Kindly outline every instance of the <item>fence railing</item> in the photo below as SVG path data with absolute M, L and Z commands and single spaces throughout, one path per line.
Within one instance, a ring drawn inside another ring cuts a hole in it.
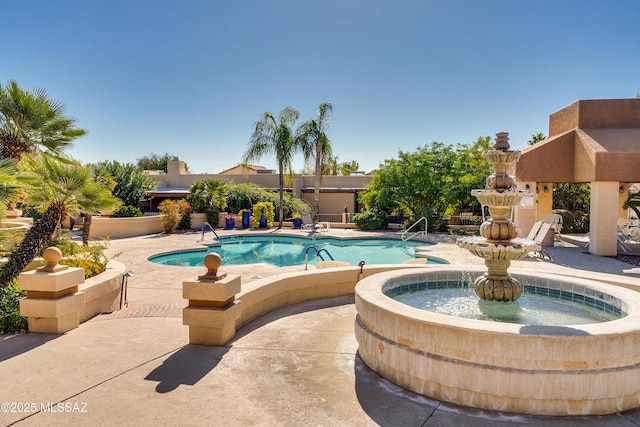
M 350 213 L 327 214 L 321 213 L 318 216 L 318 222 L 344 223 L 352 223 L 354 214 Z

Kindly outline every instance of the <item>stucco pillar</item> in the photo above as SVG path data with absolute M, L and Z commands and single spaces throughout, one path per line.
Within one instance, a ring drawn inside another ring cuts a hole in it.
M 49 247 L 43 252 L 43 257 L 47 265 L 31 271 L 20 273 L 19 278 L 19 287 L 27 293 L 27 297 L 20 301 L 20 314 L 28 318 L 29 333 L 47 333 L 60 334 L 79 327 L 80 320 L 80 312 L 84 303 L 84 292 L 78 290 L 78 286 L 84 282 L 84 270 L 80 268 L 70 267 L 58 264 L 62 256 L 61 251 L 55 247 Z
M 602 256 L 613 256 L 617 255 L 617 229 L 619 190 L 619 182 L 592 182 L 591 186 L 589 246 L 589 252 L 595 255 Z
M 215 253 L 210 253 L 205 256 L 204 263 L 208 270 L 205 275 L 199 276 L 195 279 L 183 282 L 183 298 L 189 299 L 189 306 L 183 309 L 183 324 L 189 326 L 189 344 L 223 346 L 235 336 L 236 330 L 236 322 L 240 315 L 240 307 L 235 300 L 235 295 L 241 291 L 241 276 L 233 276 L 227 277 L 226 273 L 218 273 L 218 268 L 221 264 L 221 257 Z
M 514 207 L 514 216 L 513 221 L 519 230 L 521 237 L 526 237 L 531 229 L 536 220 L 537 207 L 535 190 L 536 186 L 536 182 L 518 182 L 517 184 L 518 190 L 526 192 L 526 194 L 519 204 Z
M 294 197 L 301 198 L 303 182 L 304 181 L 300 178 L 293 178 L 291 182 L 292 194 Z
M 618 215 L 619 218 L 628 218 L 627 209 L 622 208 L 628 198 L 629 194 L 629 185 L 626 183 L 620 183 L 619 188 L 620 196 L 619 194 Z
M 545 215 L 552 213 L 553 205 L 553 183 L 545 182 L 539 182 L 536 187 L 537 205 L 537 213 L 536 220 L 539 221 Z

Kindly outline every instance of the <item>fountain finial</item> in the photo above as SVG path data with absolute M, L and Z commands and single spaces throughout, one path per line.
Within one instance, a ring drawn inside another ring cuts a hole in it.
M 509 137 L 508 138 L 509 133 L 507 132 L 497 132 L 496 135 L 495 142 L 493 146 L 494 150 L 499 150 L 506 151 L 510 149 L 510 145 L 508 141 Z

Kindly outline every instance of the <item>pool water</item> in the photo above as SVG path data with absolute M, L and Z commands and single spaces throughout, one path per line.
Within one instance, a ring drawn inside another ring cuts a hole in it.
M 471 319 L 504 322 L 528 325 L 544 325 L 548 326 L 565 325 L 575 325 L 605 322 L 621 318 L 625 315 L 611 310 L 603 309 L 577 302 L 559 298 L 544 296 L 529 292 L 525 285 L 523 294 L 517 301 L 505 303 L 480 300 L 475 294 L 472 287 L 408 290 L 397 292 L 391 292 L 389 296 L 398 301 L 413 307 L 432 312 Z
M 207 250 L 200 250 L 153 256 L 148 259 L 155 263 L 178 266 L 203 266 L 203 258 L 209 252 L 216 252 L 222 257 L 223 265 L 237 265 L 257 263 L 268 263 L 282 267 L 301 264 L 305 264 L 305 253 L 308 249 L 308 258 L 309 264 L 316 264 L 316 251 L 308 248 L 314 246 L 321 254 L 324 260 L 330 260 L 326 252 L 330 253 L 334 260 L 345 261 L 355 266 L 362 260 L 367 264 L 397 264 L 415 258 L 415 248 L 419 246 L 426 246 L 430 243 L 405 241 L 393 239 L 350 239 L 344 240 L 332 238 L 319 238 L 313 239 L 283 236 L 233 236 L 220 238 L 222 245 L 217 247 L 212 247 Z M 428 263 L 444 264 L 444 261 L 428 259 Z

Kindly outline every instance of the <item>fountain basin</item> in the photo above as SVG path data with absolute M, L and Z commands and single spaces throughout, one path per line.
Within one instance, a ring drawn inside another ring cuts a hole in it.
M 595 303 L 614 305 L 627 316 L 608 322 L 568 326 L 534 326 L 469 319 L 420 310 L 392 299 L 383 293 L 393 288 L 434 281 L 462 281 L 463 276 L 476 275 L 483 270 L 446 266 L 423 270 L 381 273 L 364 279 L 356 285 L 355 296 L 357 315 L 355 325 L 360 357 L 373 370 L 383 377 L 414 392 L 440 400 L 482 409 L 541 415 L 590 415 L 615 413 L 640 406 L 640 320 L 640 294 L 624 288 L 586 280 L 546 274 L 519 272 L 513 275 L 524 283 L 535 280 L 536 286 L 562 293 L 583 293 Z
M 484 189 L 482 190 L 472 190 L 471 193 L 482 205 L 492 207 L 510 207 L 519 203 L 524 197 L 526 193 L 516 190 L 500 191 Z
M 458 246 L 469 251 L 476 256 L 487 259 L 491 259 L 516 260 L 526 258 L 530 252 L 540 251 L 540 244 L 532 240 L 521 238 L 516 238 L 509 241 L 505 241 L 493 242 L 480 236 L 470 236 L 457 239 Z

